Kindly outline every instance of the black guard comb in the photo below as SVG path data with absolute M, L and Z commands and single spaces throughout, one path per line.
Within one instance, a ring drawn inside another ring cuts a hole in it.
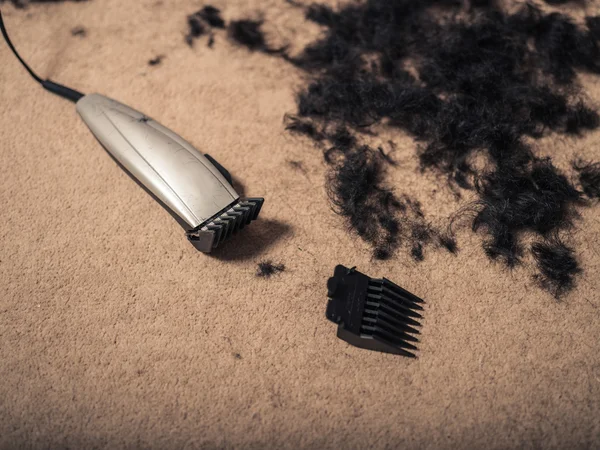
M 418 339 L 414 336 L 420 333 L 416 327 L 420 326 L 418 319 L 422 318 L 418 311 L 422 311 L 422 300 L 394 283 L 386 279 L 373 279 L 351 268 L 339 265 L 335 268 L 333 277 L 329 279 L 327 284 L 329 301 L 327 306 L 326 317 L 338 325 L 338 337 L 356 347 L 411 357 L 415 357 L 414 353 Z

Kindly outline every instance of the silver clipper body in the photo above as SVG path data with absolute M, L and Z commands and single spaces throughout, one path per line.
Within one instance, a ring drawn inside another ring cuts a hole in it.
M 229 173 L 209 155 L 204 155 L 177 134 L 141 113 L 119 102 L 98 94 L 88 94 L 79 99 L 76 104 L 77 111 L 95 136 L 114 159 L 184 227 L 188 239 L 200 251 L 209 252 L 234 233 L 258 217 L 264 198 L 241 199 L 233 187 Z

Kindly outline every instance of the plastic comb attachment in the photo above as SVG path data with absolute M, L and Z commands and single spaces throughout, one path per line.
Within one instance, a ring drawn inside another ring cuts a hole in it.
M 328 280 L 328 303 L 326 313 L 328 319 L 338 324 L 338 337 L 352 345 L 361 348 L 412 357 L 417 348 L 419 330 L 423 300 L 387 279 L 373 279 L 355 270 L 339 265 L 335 269 L 333 277 Z
M 191 243 L 199 250 L 207 253 L 218 246 L 235 233 L 243 228 L 258 217 L 264 200 L 263 198 L 249 198 L 242 199 L 217 215 L 194 230 L 187 232 L 187 236 Z

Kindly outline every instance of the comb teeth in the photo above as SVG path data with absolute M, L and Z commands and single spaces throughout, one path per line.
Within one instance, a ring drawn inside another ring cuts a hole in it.
M 387 279 L 372 279 L 361 273 L 343 266 L 337 266 L 333 276 L 328 283 L 330 301 L 327 308 L 327 317 L 338 324 L 338 337 L 357 347 L 414 357 L 413 351 L 417 350 L 419 330 L 423 300 L 410 293 Z
M 379 280 L 371 279 L 368 286 L 361 328 L 361 335 L 375 339 L 383 339 L 387 342 L 402 349 L 417 350 L 417 346 L 408 342 L 419 342 L 413 334 L 419 334 L 419 330 L 413 327 L 421 326 L 417 319 L 423 318 L 416 310 L 422 311 L 424 309 L 417 303 L 423 303 L 421 300 L 386 279 Z M 407 352 L 407 356 L 415 357 L 413 353 Z
M 264 198 L 249 198 L 239 200 L 238 202 L 196 229 L 187 232 L 187 237 L 198 250 L 208 253 L 213 249 L 217 247 L 239 230 L 243 228 L 258 217 L 264 201 Z

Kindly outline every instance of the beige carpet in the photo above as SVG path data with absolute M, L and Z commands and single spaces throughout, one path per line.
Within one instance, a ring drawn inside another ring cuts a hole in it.
M 145 112 L 218 159 L 239 181 L 247 195 L 267 198 L 260 219 L 212 257 L 194 251 L 176 222 L 113 163 L 67 101 L 45 92 L 33 82 L 4 45 L 0 45 L 0 405 L 0 448 L 8 448 L 375 448 L 558 448 L 598 448 L 600 444 L 600 291 L 599 207 L 586 209 L 571 238 L 586 272 L 573 292 L 560 302 L 540 290 L 532 279 L 531 261 L 509 273 L 485 258 L 478 237 L 466 230 L 459 232 L 459 255 L 431 251 L 421 265 L 402 253 L 389 262 L 373 261 L 367 245 L 345 231 L 341 219 L 331 211 L 323 185 L 326 169 L 312 143 L 284 133 L 282 115 L 295 110 L 294 93 L 301 84 L 299 72 L 278 59 L 235 48 L 219 33 L 212 51 L 203 38 L 191 49 L 185 45 L 186 17 L 204 4 L 199 0 L 155 1 L 93 0 L 87 3 L 32 6 L 23 11 L 4 4 L 5 20 L 17 48 L 42 75 L 88 93 L 103 93 Z M 337 264 L 353 265 L 373 277 L 385 276 L 427 300 L 418 360 L 358 350 L 335 338 L 335 326 L 325 319 L 326 281 Z M 397 136 L 399 166 L 390 176 L 422 202 L 427 217 L 441 221 L 459 206 L 433 175 L 418 175 L 412 139 Z M 261 8 L 273 36 L 309 35 L 318 29 L 303 22 L 300 12 L 279 0 L 214 0 L 229 20 Z M 575 154 L 599 159 L 600 136 L 598 132 L 581 139 L 551 137 L 537 144 L 563 168 Z M 256 265 L 262 258 L 284 263 L 288 270 L 268 280 L 255 277 Z M 581 77 L 591 100 L 600 105 L 600 78 Z M 162 64 L 150 68 L 146 61 L 160 54 L 167 55 Z M 71 36 L 71 28 L 84 25 L 87 37 Z M 292 170 L 288 161 L 301 161 L 306 171 Z

